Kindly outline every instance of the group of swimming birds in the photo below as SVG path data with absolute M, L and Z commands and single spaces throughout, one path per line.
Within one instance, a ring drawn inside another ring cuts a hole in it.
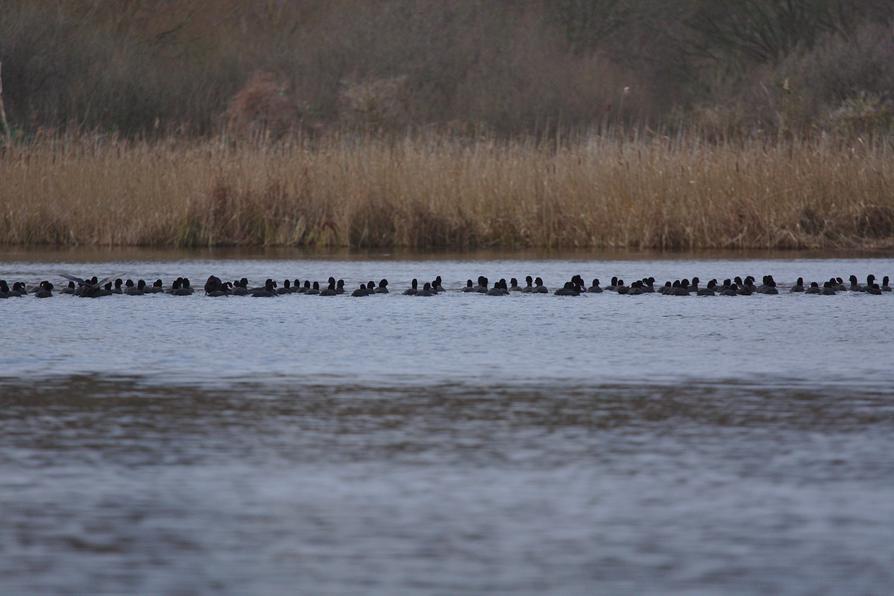
M 654 277 L 643 278 L 628 285 L 622 279 L 612 277 L 609 285 L 602 287 L 599 279 L 594 279 L 588 287 L 580 275 L 575 275 L 552 293 L 561 296 L 576 296 L 581 294 L 608 291 L 623 295 L 636 295 L 655 293 L 673 296 L 737 296 L 757 294 L 779 294 L 779 289 L 772 275 L 764 275 L 759 286 L 753 276 L 727 278 L 721 283 L 712 278 L 704 287 L 698 277 L 669 281 L 656 288 Z M 167 294 L 177 296 L 187 296 L 196 293 L 188 278 L 179 277 L 167 288 L 159 278 L 150 285 L 144 280 L 97 278 L 84 279 L 66 274 L 60 275 L 69 281 L 58 293 L 88 298 L 116 295 L 140 296 L 150 294 Z M 316 282 L 285 279 L 280 287 L 273 279 L 267 279 L 262 286 L 250 286 L 246 277 L 230 282 L 213 275 L 207 279 L 203 289 L 205 295 L 212 297 L 238 296 L 273 297 L 289 294 L 334 296 L 346 293 L 343 280 L 330 277 L 325 287 Z M 840 292 L 863 292 L 876 295 L 892 291 L 886 275 L 878 285 L 875 275 L 869 274 L 865 284 L 860 284 L 856 275 L 850 275 L 847 285 L 841 277 L 834 277 L 821 283 L 815 281 L 808 284 L 800 276 L 792 286 L 785 288 L 788 292 L 825 295 L 833 295 Z M 480 275 L 475 284 L 470 278 L 460 291 L 495 296 L 508 295 L 513 292 L 546 294 L 550 292 L 541 278 L 528 275 L 522 287 L 516 278 L 501 279 L 492 285 L 486 277 Z M 10 287 L 6 280 L 0 279 L 0 299 L 30 295 L 39 298 L 52 297 L 56 287 L 47 280 L 31 286 L 23 282 L 14 282 Z M 421 288 L 417 279 L 413 279 L 410 286 L 401 294 L 413 296 L 433 296 L 446 291 L 442 284 L 441 276 L 437 276 L 433 281 L 423 283 Z M 349 294 L 355 297 L 389 293 L 387 278 L 377 282 L 362 283 Z

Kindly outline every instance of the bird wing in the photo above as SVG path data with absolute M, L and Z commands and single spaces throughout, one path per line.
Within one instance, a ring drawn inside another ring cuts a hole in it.
M 102 279 L 97 283 L 97 286 L 101 287 L 107 283 L 117 278 L 124 277 L 128 274 L 124 273 L 120 273 L 118 274 L 113 274 Z
M 85 285 L 86 281 L 85 280 L 75 276 L 68 274 L 64 273 L 60 273 L 61 276 L 67 280 L 76 282 L 81 285 Z
M 113 274 L 102 279 L 97 282 L 96 286 L 101 287 L 105 284 L 114 279 L 125 276 L 127 273 L 121 273 L 117 274 Z M 87 281 L 81 278 L 65 273 L 59 273 L 62 277 L 68 280 L 76 282 L 81 285 L 88 285 Z

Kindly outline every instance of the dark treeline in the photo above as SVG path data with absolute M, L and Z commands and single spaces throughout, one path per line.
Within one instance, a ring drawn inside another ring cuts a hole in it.
M 815 133 L 884 134 L 894 129 L 894 1 L 877 0 L 177 0 L 0 0 L 0 45 L 6 109 L 16 137 L 63 130 L 114 132 L 127 135 L 184 134 L 206 135 L 224 129 L 272 132 L 357 128 L 398 131 L 428 129 L 460 133 L 537 134 L 623 125 L 695 129 L 717 136 L 802 135 Z

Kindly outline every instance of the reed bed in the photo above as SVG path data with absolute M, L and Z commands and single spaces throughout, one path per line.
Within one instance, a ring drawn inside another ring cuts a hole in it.
M 324 139 L 283 141 L 275 143 L 169 139 L 142 143 L 104 138 L 56 138 L 8 148 L 0 156 L 0 243 L 21 245 L 196 246 L 406 247 L 411 248 L 540 247 L 544 248 L 615 247 L 652 249 L 894 247 L 894 154 L 885 143 L 848 145 L 832 141 L 707 143 L 692 135 L 634 140 L 598 136 L 570 142 L 467 140 L 436 136 L 381 139 L 335 135 Z

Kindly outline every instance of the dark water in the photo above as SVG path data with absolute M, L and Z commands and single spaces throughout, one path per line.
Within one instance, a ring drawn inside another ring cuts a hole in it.
M 493 298 L 456 292 L 423 300 L 394 294 L 360 299 L 287 296 L 271 300 L 164 296 L 0 300 L 4 345 L 0 360 L 0 590 L 4 593 L 505 593 L 886 593 L 894 580 L 894 379 L 892 349 L 894 295 L 848 294 L 830 297 L 791 295 L 724 298 L 514 296 Z M 470 277 L 541 275 L 551 287 L 576 272 L 586 277 L 719 277 L 771 273 L 781 282 L 894 271 L 892 259 L 747 261 L 693 260 L 657 261 L 301 261 L 253 259 L 92 263 L 5 262 L 0 277 L 36 281 L 64 271 L 170 279 L 175 276 L 324 279 L 332 274 L 353 283 L 387 276 L 395 289 L 440 273 L 450 288 Z

